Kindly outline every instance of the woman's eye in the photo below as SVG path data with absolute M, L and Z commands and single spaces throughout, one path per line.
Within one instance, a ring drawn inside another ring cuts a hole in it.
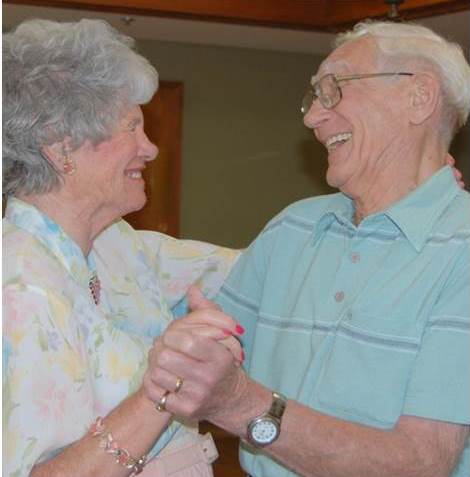
M 139 122 L 137 121 L 131 121 L 128 126 L 128 130 L 131 132 L 136 132 L 138 128 L 139 124 Z

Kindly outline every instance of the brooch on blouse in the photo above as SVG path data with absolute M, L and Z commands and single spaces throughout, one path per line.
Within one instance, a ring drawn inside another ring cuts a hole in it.
M 91 293 L 95 305 L 98 305 L 100 301 L 100 292 L 101 286 L 100 281 L 95 271 L 91 277 L 89 281 L 89 289 Z

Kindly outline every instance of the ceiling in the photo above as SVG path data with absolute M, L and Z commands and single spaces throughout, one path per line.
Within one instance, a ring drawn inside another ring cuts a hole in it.
M 10 29 L 26 18 L 45 18 L 63 21 L 71 21 L 86 17 L 104 19 L 122 31 L 137 39 L 152 39 L 162 41 L 272 50 L 298 52 L 323 55 L 329 52 L 334 33 L 264 26 L 247 25 L 190 19 L 151 16 L 139 14 L 104 12 L 94 10 L 62 8 L 3 3 L 2 9 L 4 31 Z M 417 20 L 446 37 L 461 44 L 469 57 L 470 55 L 470 10 L 456 12 Z

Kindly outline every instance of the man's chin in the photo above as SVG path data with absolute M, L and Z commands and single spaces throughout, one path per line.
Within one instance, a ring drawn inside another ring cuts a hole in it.
M 330 165 L 327 170 L 326 175 L 326 181 L 329 186 L 333 188 L 339 188 L 342 182 L 338 173 L 335 169 L 337 169 L 335 167 Z

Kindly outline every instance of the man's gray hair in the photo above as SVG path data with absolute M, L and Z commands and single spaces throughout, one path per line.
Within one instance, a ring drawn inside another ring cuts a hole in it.
M 393 66 L 398 67 L 415 63 L 418 67 L 425 62 L 440 77 L 443 94 L 443 109 L 441 117 L 442 131 L 449 143 L 459 128 L 466 123 L 470 109 L 470 67 L 459 45 L 448 41 L 428 28 L 420 25 L 388 22 L 367 21 L 356 24 L 352 30 L 336 36 L 335 47 L 368 35 L 374 38 L 379 51 L 379 62 L 386 63 L 387 67 Z
M 84 19 L 78 22 L 64 23 L 42 20 L 30 20 L 19 25 L 14 31 L 3 36 L 3 194 L 10 195 L 20 192 L 26 194 L 48 192 L 60 184 L 60 175 L 42 155 L 42 147 L 66 140 L 72 149 L 78 148 L 88 139 L 94 144 L 109 138 L 120 117 L 127 106 L 149 102 L 158 87 L 158 75 L 155 69 L 148 61 L 133 50 L 134 40 L 120 33 L 104 21 Z

